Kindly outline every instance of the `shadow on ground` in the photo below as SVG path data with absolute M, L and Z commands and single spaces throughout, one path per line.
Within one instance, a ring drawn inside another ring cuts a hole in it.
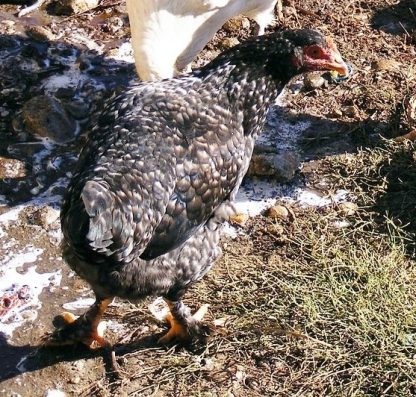
M 378 29 L 390 34 L 399 35 L 403 34 L 411 36 L 411 34 L 416 30 L 416 3 L 412 0 L 405 0 L 394 3 L 394 5 L 390 5 L 384 8 L 376 10 L 371 21 L 373 28 Z M 414 43 L 416 42 L 414 37 L 408 37 Z

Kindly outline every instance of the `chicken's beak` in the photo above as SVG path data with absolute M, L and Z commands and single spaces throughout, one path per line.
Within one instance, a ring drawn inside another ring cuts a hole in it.
M 340 76 L 344 77 L 348 77 L 349 73 L 349 70 L 347 65 L 344 61 L 335 44 L 331 38 L 327 38 L 328 46 L 330 50 L 329 59 L 323 62 L 324 66 L 330 70 L 338 72 Z

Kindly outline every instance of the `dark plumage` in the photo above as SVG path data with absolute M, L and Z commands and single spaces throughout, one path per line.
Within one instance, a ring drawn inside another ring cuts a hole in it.
M 144 84 L 134 84 L 107 105 L 98 119 L 80 156 L 78 168 L 71 181 L 61 214 L 62 228 L 64 236 L 64 256 L 69 265 L 91 285 L 97 297 L 97 303 L 75 322 L 68 316 L 64 322 L 70 323 L 53 333 L 51 343 L 90 342 L 94 339 L 105 345 L 104 340 L 97 335 L 96 326 L 106 306 L 114 296 L 135 300 L 151 295 L 161 295 L 168 301 L 171 311 L 170 321 L 172 328 L 162 340 L 185 339 L 201 332 L 200 323 L 181 302 L 181 298 L 188 287 L 200 279 L 210 268 L 220 253 L 218 246 L 220 226 L 231 213 L 233 199 L 248 167 L 256 137 L 262 129 L 268 109 L 292 77 L 307 70 L 332 69 L 346 74 L 346 67 L 334 44 L 315 31 L 297 30 L 257 37 L 227 51 L 206 66 L 186 76 Z

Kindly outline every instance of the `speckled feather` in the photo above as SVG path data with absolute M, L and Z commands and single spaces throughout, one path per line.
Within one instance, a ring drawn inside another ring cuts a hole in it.
M 263 127 L 268 109 L 290 78 L 302 70 L 293 66 L 292 59 L 298 48 L 310 43 L 323 43 L 323 36 L 311 31 L 292 31 L 255 38 L 224 53 L 205 67 L 183 77 L 144 84 L 133 84 L 123 93 L 108 104 L 98 119 L 81 154 L 77 171 L 71 181 L 61 215 L 64 236 L 65 258 L 78 274 L 89 282 L 98 296 L 119 296 L 131 299 L 137 299 L 150 294 L 162 295 L 172 299 L 180 297 L 188 286 L 202 277 L 209 269 L 220 253 L 218 246 L 220 226 L 230 213 L 233 199 L 248 167 L 256 137 Z

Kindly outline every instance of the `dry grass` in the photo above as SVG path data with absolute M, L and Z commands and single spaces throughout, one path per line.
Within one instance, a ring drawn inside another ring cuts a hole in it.
M 360 151 L 356 156 L 337 156 L 323 162 L 320 177 L 337 187 L 342 180 L 345 188 L 349 189 L 360 207 L 354 215 L 346 215 L 339 206 L 316 209 L 293 208 L 296 219 L 279 224 L 265 217 L 259 217 L 247 224 L 249 235 L 224 243 L 224 256 L 213 271 L 187 296 L 193 306 L 206 302 L 211 304 L 210 319 L 220 323 L 206 349 L 198 354 L 179 351 L 150 348 L 127 354 L 123 357 L 126 377 L 131 383 L 130 387 L 123 386 L 131 395 L 180 396 L 368 396 L 382 395 L 409 396 L 416 394 L 416 301 L 416 266 L 409 249 L 413 244 L 413 230 L 410 224 L 404 225 L 398 214 L 408 214 L 411 202 L 415 202 L 416 182 L 409 162 L 414 161 L 414 146 L 409 143 L 399 145 L 387 143 L 378 149 Z M 386 195 L 398 193 L 402 200 L 386 201 Z M 382 203 L 389 202 L 388 213 Z M 400 181 L 394 176 L 401 172 Z

